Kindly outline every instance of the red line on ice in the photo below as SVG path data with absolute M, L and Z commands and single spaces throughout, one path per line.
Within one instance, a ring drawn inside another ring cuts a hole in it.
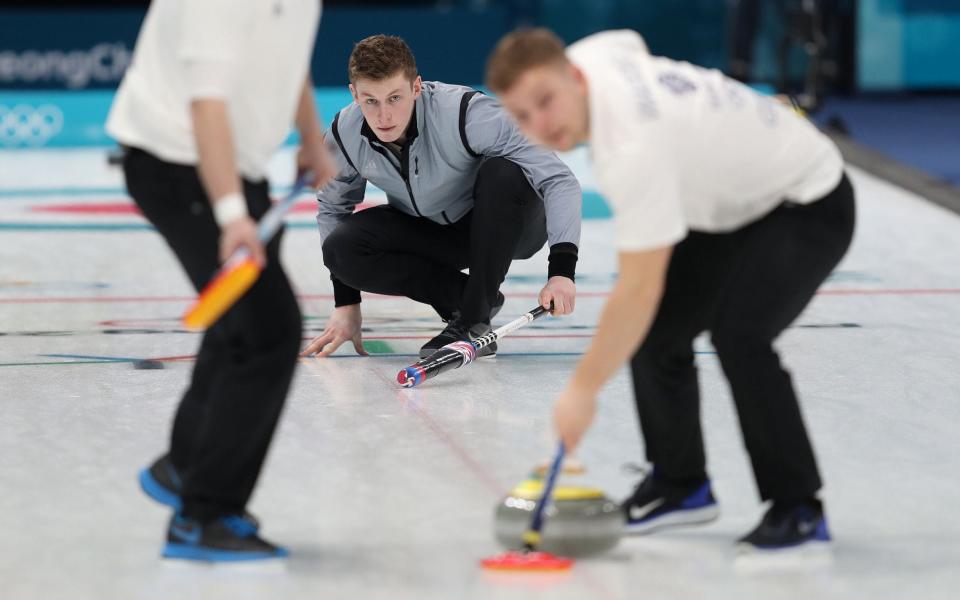
M 122 200 L 112 201 L 59 204 L 52 205 L 46 204 L 29 207 L 31 212 L 36 212 L 66 214 L 97 215 L 121 215 L 125 216 L 142 214 L 138 207 L 132 202 Z M 317 209 L 315 200 L 300 201 L 291 209 L 291 213 L 315 213 Z M 364 202 L 357 206 L 356 211 L 362 210 L 381 203 L 373 202 Z
M 196 298 L 192 296 L 103 296 L 99 297 L 34 297 L 0 298 L 0 304 L 68 303 L 134 303 L 157 302 L 192 302 Z M 817 295 L 828 296 L 927 296 L 960 295 L 960 288 L 921 288 L 917 289 L 829 289 L 817 291 Z M 298 296 L 301 300 L 333 300 L 333 294 L 302 294 Z M 578 291 L 578 297 L 609 297 L 610 291 Z M 513 292 L 505 294 L 508 298 L 538 298 L 538 292 Z M 363 293 L 364 300 L 384 300 L 398 297 Z

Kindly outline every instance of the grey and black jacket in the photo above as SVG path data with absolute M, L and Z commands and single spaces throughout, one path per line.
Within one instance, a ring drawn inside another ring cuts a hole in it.
M 366 122 L 358 105 L 354 102 L 336 115 L 326 137 L 339 166 L 339 175 L 318 193 L 318 222 L 321 238 L 325 239 L 362 201 L 368 181 L 386 193 L 389 205 L 409 215 L 426 218 L 442 224 L 454 223 L 472 209 L 472 193 L 477 173 L 485 157 L 504 157 L 517 164 L 544 201 L 550 254 L 548 276 L 559 275 L 574 277 L 581 227 L 581 187 L 572 172 L 554 153 L 539 148 L 528 141 L 496 100 L 467 87 L 436 82 L 424 82 L 422 92 L 417 100 L 399 160 L 378 139 Z M 334 279 L 335 288 L 344 286 Z

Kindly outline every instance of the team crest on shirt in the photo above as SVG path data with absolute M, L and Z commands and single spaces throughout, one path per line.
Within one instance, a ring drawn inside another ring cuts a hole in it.
M 684 76 L 674 72 L 663 72 L 658 77 L 658 81 L 671 92 L 677 95 L 683 95 L 697 90 L 696 84 Z
M 642 71 L 630 55 L 613 55 L 612 60 L 614 65 L 618 68 L 634 95 L 639 115 L 648 119 L 656 119 L 659 115 L 655 100 L 647 84 Z
M 704 81 L 704 87 L 706 92 L 707 98 L 708 103 L 710 107 L 715 109 L 720 107 L 722 103 L 721 99 L 719 94 L 715 88 L 709 81 Z

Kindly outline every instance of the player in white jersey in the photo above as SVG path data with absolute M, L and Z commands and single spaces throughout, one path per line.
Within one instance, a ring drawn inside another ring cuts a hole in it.
M 255 222 L 271 205 L 265 174 L 268 160 L 288 135 L 294 121 L 301 135 L 300 168 L 315 173 L 314 185 L 321 186 L 334 174 L 332 161 L 325 149 L 309 76 L 309 65 L 320 14 L 319 0 L 153 0 L 141 28 L 131 66 L 124 78 L 109 115 L 107 131 L 126 148 L 123 165 L 127 188 L 141 210 L 171 247 L 193 284 L 199 291 L 231 252 L 243 246 L 265 268 L 252 288 L 205 333 L 197 355 L 190 385 L 182 399 L 174 422 L 169 451 L 140 473 L 141 488 L 154 499 L 175 508 L 163 553 L 165 557 L 211 561 L 252 560 L 285 556 L 286 551 L 258 536 L 258 523 L 245 510 L 267 452 L 293 376 L 302 333 L 300 311 L 279 259 L 280 235 L 265 246 L 258 241 Z
M 651 55 L 638 33 L 615 30 L 590 36 L 567 48 L 547 29 L 516 31 L 499 42 L 488 63 L 487 82 L 529 137 L 555 150 L 568 150 L 583 142 L 589 145 L 598 187 L 613 207 L 619 264 L 619 279 L 603 311 L 593 341 L 555 406 L 555 423 L 562 440 L 572 451 L 592 421 L 600 387 L 629 359 L 646 455 L 653 468 L 623 505 L 629 529 L 641 533 L 667 526 L 712 521 L 719 513 L 707 473 L 699 414 L 699 396 L 692 340 L 708 330 L 736 404 L 744 438 L 762 500 L 771 502 L 759 525 L 739 541 L 748 549 L 780 548 L 830 540 L 822 503 L 817 495 L 822 483 L 790 378 L 773 347 L 774 340 L 799 315 L 848 248 L 854 228 L 854 197 L 836 146 L 807 121 L 789 109 L 712 70 Z

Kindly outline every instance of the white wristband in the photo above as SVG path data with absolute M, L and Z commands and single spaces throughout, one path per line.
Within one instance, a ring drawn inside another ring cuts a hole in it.
M 219 226 L 223 227 L 232 222 L 248 215 L 248 211 L 246 203 L 243 196 L 239 193 L 232 193 L 224 196 L 215 201 L 213 205 L 213 211 L 214 217 Z

